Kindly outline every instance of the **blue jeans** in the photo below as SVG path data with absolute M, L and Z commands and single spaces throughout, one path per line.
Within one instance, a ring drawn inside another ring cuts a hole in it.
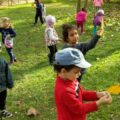
M 7 48 L 6 46 L 6 49 L 8 53 L 8 54 L 10 57 L 10 62 L 14 62 L 15 58 L 15 56 L 13 52 L 13 48 Z

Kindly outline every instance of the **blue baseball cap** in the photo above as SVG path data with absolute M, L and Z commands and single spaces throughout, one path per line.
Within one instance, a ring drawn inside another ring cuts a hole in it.
M 91 66 L 91 64 L 86 61 L 81 51 L 75 48 L 66 48 L 64 49 L 59 51 L 55 54 L 55 58 L 54 65 L 62 65 L 64 66 L 67 65 L 65 66 L 70 65 L 74 65 L 80 68 L 87 68 Z

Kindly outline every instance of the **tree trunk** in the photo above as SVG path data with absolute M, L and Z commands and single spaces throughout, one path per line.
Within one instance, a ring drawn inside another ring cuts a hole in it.
M 87 8 L 88 4 L 88 0 L 85 0 L 84 8 Z
M 77 0 L 77 12 L 80 11 L 81 7 L 81 0 Z
M 28 2 L 28 0 L 26 0 L 26 5 Z

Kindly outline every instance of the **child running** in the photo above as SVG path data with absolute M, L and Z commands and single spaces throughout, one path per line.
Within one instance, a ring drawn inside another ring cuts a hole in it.
M 63 34 L 62 32 L 63 36 L 63 40 L 65 43 L 64 47 L 62 48 L 67 48 L 69 47 L 76 48 L 81 51 L 84 55 L 90 50 L 94 48 L 97 43 L 99 39 L 102 34 L 103 31 L 102 30 L 98 31 L 96 35 L 94 35 L 94 36 L 89 42 L 85 42 L 81 43 L 78 42 L 79 38 L 78 32 L 76 27 L 72 25 L 66 24 L 64 24 L 63 27 Z M 78 79 L 79 82 L 82 78 L 82 76 L 85 72 L 85 69 L 82 69 L 81 74 L 81 75 Z
M 16 33 L 12 27 L 11 23 L 10 18 L 6 17 L 2 17 L 0 20 L 1 21 L 0 26 L 0 31 L 2 35 L 2 42 L 5 46 L 8 54 L 10 57 L 10 64 L 14 64 L 12 63 L 16 62 L 16 58 L 13 52 L 13 39 L 16 35 Z
M 46 44 L 49 50 L 50 51 L 48 55 L 49 59 L 49 62 L 51 66 L 54 60 L 54 56 L 57 51 L 57 45 L 56 47 L 57 42 L 59 39 L 58 35 L 55 30 L 54 25 L 56 21 L 55 17 L 51 15 L 47 15 L 49 16 L 46 16 L 46 25 L 45 34 L 45 38 Z
M 6 102 L 7 92 L 7 88 L 12 89 L 13 87 L 13 81 L 11 72 L 7 63 L 4 59 L 0 57 L 0 117 L 11 117 L 12 115 L 12 113 L 8 112 L 6 109 Z
M 109 104 L 112 102 L 112 98 L 110 94 L 109 93 L 104 91 L 102 92 L 98 92 L 90 90 L 91 91 L 86 90 L 81 86 L 77 80 L 76 80 L 79 75 L 81 75 L 81 69 L 83 68 L 87 68 L 91 66 L 84 58 L 83 54 L 78 50 L 74 48 L 66 48 L 56 53 L 55 57 L 54 68 L 54 69 L 57 73 L 55 88 L 54 93 L 56 106 L 57 108 L 57 116 L 58 116 L 57 120 L 86 120 L 86 116 L 88 113 L 93 112 L 98 110 L 100 106 Z M 86 102 L 83 101 L 85 100 Z

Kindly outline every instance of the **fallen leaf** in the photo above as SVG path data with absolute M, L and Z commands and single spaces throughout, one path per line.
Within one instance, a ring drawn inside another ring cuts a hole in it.
M 39 113 L 35 108 L 34 108 L 33 107 L 29 108 L 27 112 L 27 116 L 31 116 L 30 117 L 32 116 L 35 117 L 40 114 Z
M 116 86 L 111 86 L 111 87 L 106 90 L 112 94 L 120 94 L 120 85 L 114 85 Z

